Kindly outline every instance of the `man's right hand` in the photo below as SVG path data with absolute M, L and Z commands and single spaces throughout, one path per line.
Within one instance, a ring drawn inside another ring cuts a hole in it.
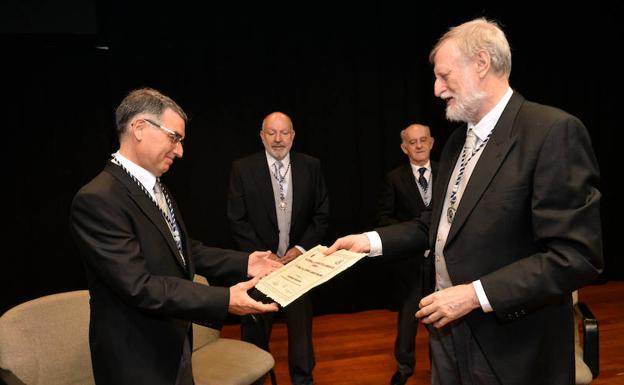
M 250 297 L 247 292 L 257 284 L 260 278 L 256 277 L 248 281 L 241 282 L 229 288 L 230 294 L 228 309 L 228 312 L 237 315 L 255 314 L 259 313 L 274 312 L 278 311 L 278 307 L 276 303 L 266 304 L 255 300 Z
M 345 249 L 350 251 L 362 253 L 366 253 L 370 252 L 370 242 L 368 238 L 365 234 L 353 234 L 337 239 L 332 246 L 327 249 L 323 254 L 327 255 L 331 254 L 340 249 Z

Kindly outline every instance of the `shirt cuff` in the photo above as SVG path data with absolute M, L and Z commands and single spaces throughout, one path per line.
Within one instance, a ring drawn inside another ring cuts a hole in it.
M 380 237 L 378 233 L 374 231 L 370 231 L 372 232 L 365 232 L 364 235 L 366 235 L 369 241 L 370 245 L 370 251 L 368 254 L 369 257 L 373 257 L 381 255 L 383 250 L 382 249 L 382 242 Z
M 493 312 L 493 308 L 492 308 L 486 295 L 480 280 L 477 280 L 472 282 L 474 288 L 481 306 L 482 310 L 486 313 Z
M 307 251 L 304 248 L 298 245 L 293 246 L 298 249 L 301 253 L 305 253 Z

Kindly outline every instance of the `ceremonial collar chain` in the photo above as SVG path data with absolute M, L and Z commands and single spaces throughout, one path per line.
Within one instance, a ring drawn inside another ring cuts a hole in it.
M 278 182 L 281 183 L 283 182 L 285 178 L 289 171 L 291 164 L 291 162 L 289 162 L 284 173 L 284 175 L 281 175 L 281 173 L 279 173 L 279 167 L 276 171 L 277 171 L 277 175 L 276 172 L 272 170 L 271 169 L 271 173 Z M 282 164 L 279 160 L 275 162 L 274 163 L 275 166 L 279 161 L 282 165 L 283 168 L 283 162 Z
M 170 213 L 170 215 L 163 210 L 157 202 L 152 195 L 138 179 L 118 160 L 114 154 L 111 157 L 111 162 L 119 166 L 137 185 L 154 204 L 158 209 L 161 213 L 165 219 L 169 228 L 176 239 L 176 234 L 179 234 L 177 225 L 172 205 L 171 200 L 168 193 L 164 187 L 160 183 L 159 177 L 155 181 L 160 185 L 160 189 L 164 196 Z M 181 246 L 181 242 L 175 242 L 179 243 L 178 248 L 182 255 Z
M 467 155 L 467 151 L 466 146 L 464 146 L 461 157 L 461 161 L 458 174 L 451 193 L 450 199 L 449 206 L 447 210 L 447 219 L 449 223 L 452 223 L 455 216 L 456 208 L 455 206 L 457 201 L 457 194 L 467 165 L 474 156 L 486 145 L 489 140 L 491 136 L 493 131 L 491 131 L 488 135 L 470 155 L 466 160 Z

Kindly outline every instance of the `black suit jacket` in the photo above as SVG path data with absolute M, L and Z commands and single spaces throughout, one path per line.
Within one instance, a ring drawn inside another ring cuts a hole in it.
M 381 190 L 377 218 L 377 222 L 379 226 L 385 226 L 402 222 L 407 221 L 419 216 L 427 207 L 422 198 L 409 161 L 390 171 L 386 176 Z M 430 188 L 434 188 L 434 183 L 437 173 L 437 162 L 431 161 L 432 175 Z
M 191 321 L 217 328 L 221 327 L 227 314 L 230 291 L 225 287 L 199 285 L 191 281 L 195 271 L 206 276 L 211 283 L 232 283 L 246 276 L 248 256 L 242 253 L 207 247 L 189 238 L 177 205 L 172 201 L 177 222 L 181 232 L 187 267 L 183 265 L 175 243 L 164 219 L 156 206 L 120 166 L 108 163 L 103 171 L 79 191 L 72 202 L 70 218 L 70 227 L 84 261 L 91 297 L 90 344 L 94 374 L 97 384 L 155 384 L 170 385 L 174 383 L 180 363 L 184 339 L 188 335 Z
M 269 250 L 276 252 L 279 240 L 279 235 L 274 194 L 265 151 L 234 161 L 231 172 L 227 211 L 233 238 L 238 248 L 245 251 L 260 250 Z M 328 225 L 329 200 L 319 160 L 305 154 L 290 152 L 293 201 L 288 249 L 297 245 L 307 250 L 322 242 Z
M 410 220 L 419 216 L 426 210 L 430 208 L 425 205 L 416 182 L 410 163 L 406 162 L 388 173 L 382 185 L 378 207 L 377 222 L 378 226 L 386 226 Z M 399 257 L 398 260 L 388 261 L 387 266 L 390 270 L 392 293 L 391 299 L 397 303 L 390 302 L 390 308 L 401 305 L 411 296 L 421 297 L 422 289 L 422 281 L 423 249 Z M 438 163 L 431 161 L 432 175 L 430 186 L 433 198 L 433 189 L 438 170 Z
M 495 372 L 504 384 L 574 384 L 574 372 L 572 291 L 592 281 L 602 269 L 602 253 L 597 164 L 586 129 L 578 119 L 558 109 L 529 102 L 515 92 L 495 127 L 491 138 L 476 166 L 463 194 L 444 249 L 447 268 L 453 284 L 464 284 L 480 279 L 494 312 L 486 314 L 478 308 L 464 318 Z M 434 191 L 431 230 L 427 236 L 427 220 L 419 220 L 379 229 L 385 253 L 420 247 L 427 243 L 433 249 L 439 221 L 447 218 L 442 208 L 452 173 L 464 143 L 466 128 L 453 132 L 444 148 Z M 433 258 L 427 258 L 429 290 L 433 288 Z

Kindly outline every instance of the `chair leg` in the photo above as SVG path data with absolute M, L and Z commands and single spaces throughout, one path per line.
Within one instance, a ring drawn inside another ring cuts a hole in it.
M 271 369 L 269 372 L 269 373 L 271 380 L 272 385 L 277 385 L 277 382 L 274 370 L 275 369 Z
M 598 321 L 586 304 L 579 302 L 576 306 L 576 310 L 580 313 L 583 324 L 583 359 L 590 369 L 590 370 L 594 379 L 599 375 L 599 336 Z
M 269 339 L 268 324 L 267 326 L 264 319 L 261 315 L 257 317 L 252 317 L 256 328 L 257 335 L 261 335 L 263 337 L 263 341 L 260 343 L 264 346 L 260 346 L 270 353 L 269 346 Z M 269 372 L 270 379 L 272 385 L 277 385 L 276 375 L 272 367 Z

